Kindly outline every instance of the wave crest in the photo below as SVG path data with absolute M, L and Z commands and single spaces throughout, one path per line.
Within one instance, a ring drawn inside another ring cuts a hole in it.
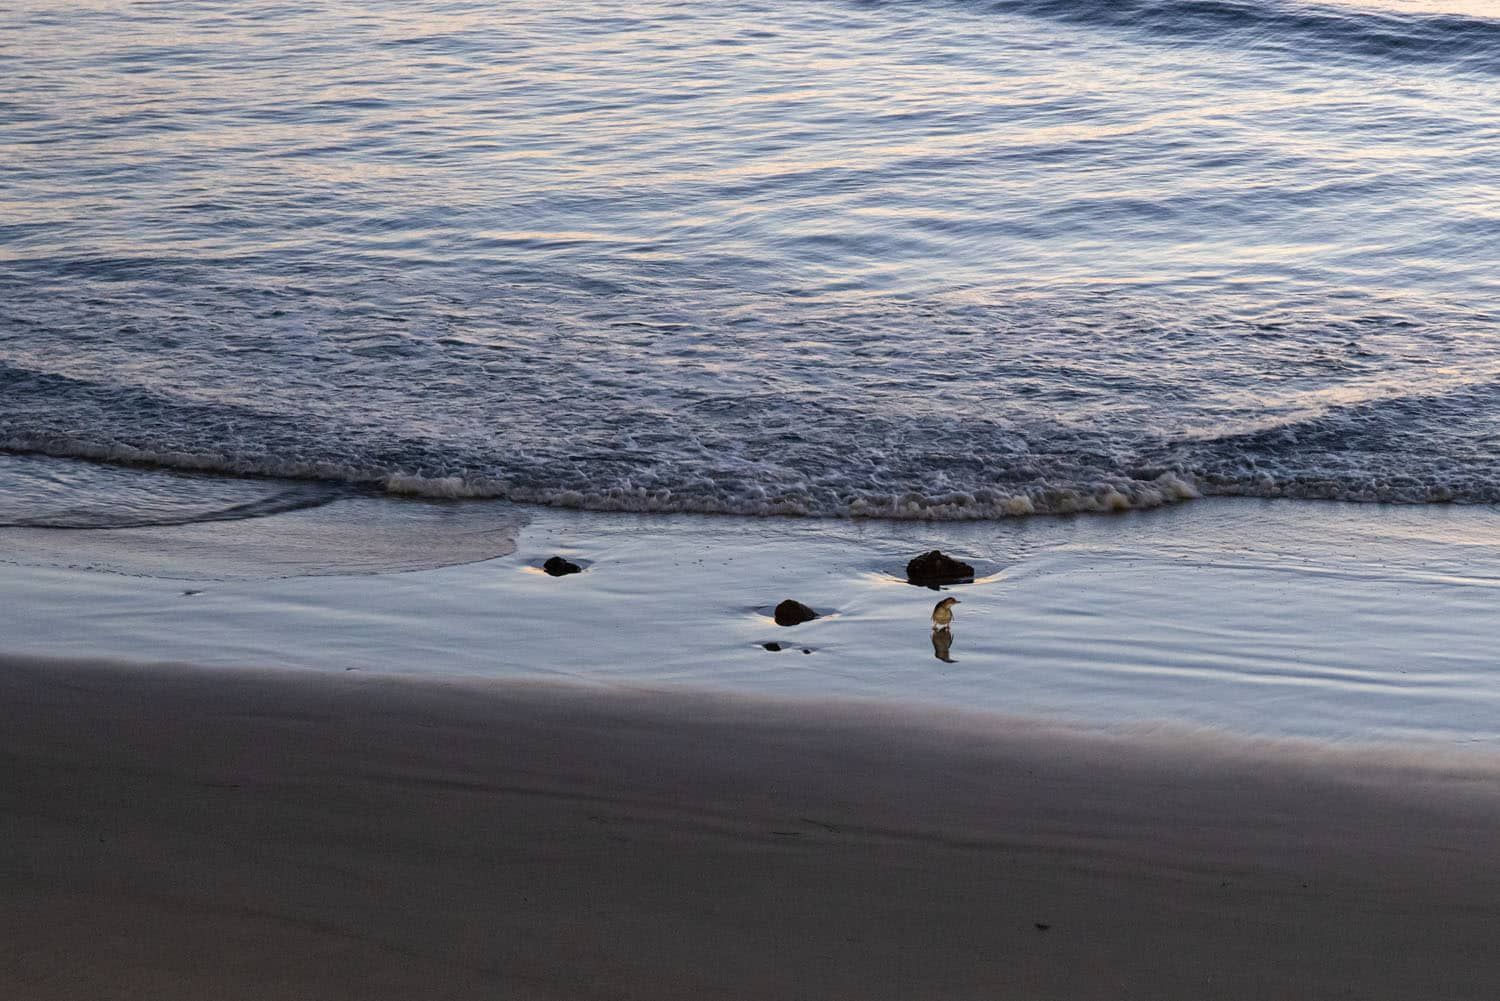
M 1145 33 L 1178 42 L 1237 45 L 1303 52 L 1315 44 L 1332 58 L 1363 57 L 1409 64 L 1452 64 L 1464 70 L 1489 73 L 1500 72 L 1500 20 L 1479 17 L 1471 13 L 1398 11 L 1269 0 L 988 0 L 986 6 L 994 11 Z

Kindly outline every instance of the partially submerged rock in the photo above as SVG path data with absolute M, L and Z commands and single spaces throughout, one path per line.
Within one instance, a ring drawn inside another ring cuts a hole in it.
M 814 619 L 818 617 L 816 612 L 808 606 L 792 599 L 786 599 L 777 605 L 774 610 L 773 616 L 776 623 L 781 626 L 794 626 Z
M 548 574 L 555 577 L 579 573 L 583 569 L 577 564 L 558 556 L 553 556 L 545 561 L 541 568 Z
M 766 642 L 760 645 L 766 650 L 773 652 L 780 652 L 783 648 L 781 644 L 773 641 L 774 642 Z
M 975 570 L 971 565 L 943 554 L 940 550 L 932 550 L 913 559 L 907 564 L 906 572 L 909 583 L 927 586 L 968 582 L 972 581 L 975 575 Z

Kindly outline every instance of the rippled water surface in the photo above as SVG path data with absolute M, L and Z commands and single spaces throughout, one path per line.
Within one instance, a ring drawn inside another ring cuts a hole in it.
M 373 484 L 402 493 L 490 496 L 601 508 L 959 517 L 1147 505 L 1206 493 L 1418 501 L 1500 501 L 1500 5 L 1478 0 L 1299 3 L 1270 0 L 945 0 L 628 3 L 267 2 L 60 3 L 23 0 L 0 11 L 0 447 L 23 451 Z M 318 500 L 196 484 L 165 511 Z M 45 509 L 85 517 L 54 498 L 4 512 L 13 525 Z M 34 494 L 68 475 L 28 469 Z

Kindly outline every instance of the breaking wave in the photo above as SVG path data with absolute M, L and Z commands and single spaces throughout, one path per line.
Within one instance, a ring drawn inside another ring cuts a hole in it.
M 1398 396 L 1223 435 L 1175 437 L 1054 430 L 1052 438 L 1018 442 L 1016 432 L 955 421 L 944 428 L 957 450 L 908 452 L 892 446 L 897 437 L 893 423 L 883 424 L 879 442 L 840 437 L 848 428 L 823 429 L 816 447 L 788 451 L 782 463 L 725 460 L 693 453 L 687 441 L 658 440 L 655 451 L 623 450 L 594 462 L 560 453 L 507 459 L 481 450 L 445 452 L 430 442 L 385 434 L 375 455 L 352 451 L 348 437 L 321 443 L 303 426 L 280 455 L 271 445 L 292 428 L 268 420 L 249 443 L 221 439 L 212 450 L 182 442 L 156 448 L 52 433 L 22 434 L 0 439 L 0 449 L 21 455 L 87 460 L 109 466 L 172 471 L 175 492 L 191 486 L 185 508 L 136 514 L 116 483 L 99 489 L 109 513 L 82 511 L 75 500 L 59 512 L 11 490 L 12 513 L 0 512 L 3 524 L 100 527 L 242 518 L 325 503 L 356 490 L 427 499 L 489 499 L 599 511 L 942 520 L 972 520 L 1149 509 L 1209 495 L 1403 503 L 1500 503 L 1500 459 L 1489 446 L 1500 437 L 1500 384 L 1483 384 L 1436 397 Z M 191 474 L 252 477 L 243 488 L 224 488 L 219 478 Z M 906 438 L 921 441 L 930 427 L 906 428 Z M 805 428 L 804 441 L 821 429 Z

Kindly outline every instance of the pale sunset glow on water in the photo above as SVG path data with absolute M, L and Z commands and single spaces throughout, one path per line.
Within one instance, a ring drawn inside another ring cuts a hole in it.
M 1221 4 L 786 2 L 725 5 L 456 3 L 27 6 L 0 14 L 6 57 L 0 154 L 13 169 L 4 202 L 6 442 L 59 455 L 131 455 L 183 466 L 369 483 L 430 481 L 433 491 L 651 510 L 982 518 L 1089 507 L 1120 495 L 1145 508 L 1191 493 L 1426 501 L 1500 498 L 1500 375 L 1493 354 L 1500 36 L 1486 4 L 1228 2 Z

